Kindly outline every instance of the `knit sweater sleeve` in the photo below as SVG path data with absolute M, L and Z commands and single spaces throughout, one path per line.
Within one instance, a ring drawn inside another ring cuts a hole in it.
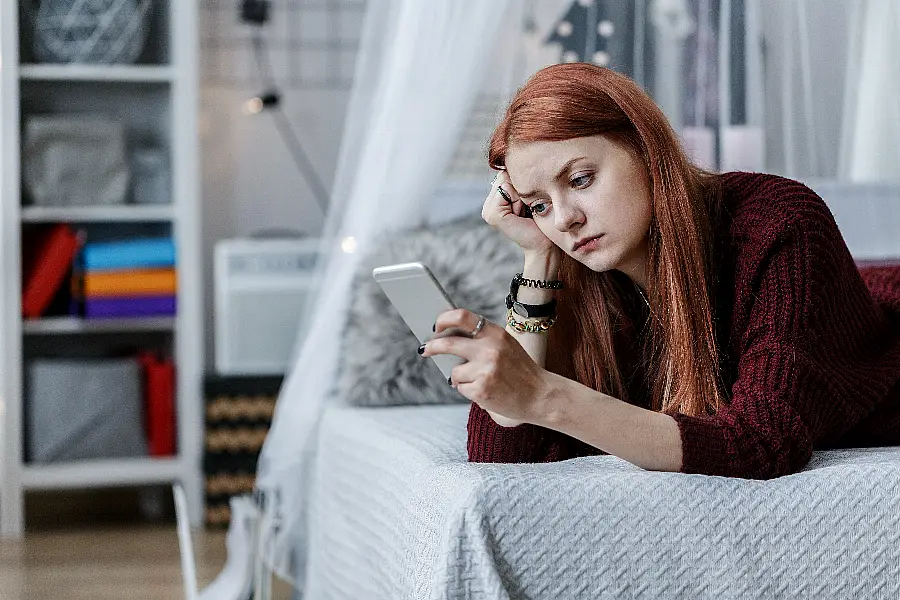
M 713 416 L 692 416 L 674 414 L 681 436 L 683 459 L 681 472 L 763 479 L 799 472 L 810 460 L 814 441 L 850 425 L 871 409 L 870 399 L 866 398 L 859 372 L 875 320 L 871 315 L 871 301 L 830 213 L 818 197 L 801 211 L 800 216 L 770 238 L 771 243 L 759 245 L 755 268 L 746 268 L 745 289 L 736 293 L 747 300 L 747 326 L 740 340 L 736 379 L 731 387 L 731 401 Z
M 488 413 L 477 404 L 471 403 L 467 428 L 468 432 L 468 454 L 470 462 L 489 463 L 529 463 L 554 462 L 582 456 L 605 454 L 602 451 L 576 439 L 551 429 L 528 423 L 524 423 L 514 427 L 505 427 L 497 424 Z

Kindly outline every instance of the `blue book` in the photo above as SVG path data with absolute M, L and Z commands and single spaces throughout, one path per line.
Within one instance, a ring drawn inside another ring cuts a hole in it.
M 175 262 L 175 247 L 172 238 L 149 238 L 125 241 L 94 243 L 87 243 L 83 250 L 83 268 L 88 271 L 97 271 L 174 266 Z

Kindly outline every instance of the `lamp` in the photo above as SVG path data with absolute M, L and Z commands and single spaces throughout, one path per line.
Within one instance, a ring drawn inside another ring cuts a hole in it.
M 280 102 L 280 93 L 276 90 L 271 90 L 257 96 L 253 97 L 247 100 L 244 105 L 244 110 L 245 114 L 258 114 L 268 108 L 273 108 L 278 106 Z
M 255 27 L 252 42 L 253 51 L 259 67 L 258 71 L 266 91 L 245 101 L 243 108 L 244 114 L 255 115 L 267 110 L 271 112 L 277 128 L 297 167 L 308 183 L 324 215 L 327 211 L 330 194 L 319 178 L 309 160 L 304 148 L 289 119 L 282 109 L 281 100 L 281 93 L 272 73 L 268 60 L 264 39 L 259 31 L 270 19 L 271 0 L 241 0 L 239 7 L 239 17 L 241 21 Z

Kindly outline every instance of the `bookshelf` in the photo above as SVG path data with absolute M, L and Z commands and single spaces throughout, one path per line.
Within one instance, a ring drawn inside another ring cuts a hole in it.
M 197 126 L 198 86 L 197 3 L 153 0 L 149 31 L 142 55 L 134 65 L 39 64 L 31 54 L 30 26 L 25 15 L 35 0 L 0 0 L 0 269 L 0 486 L 0 535 L 18 537 L 25 531 L 24 496 L 34 490 L 59 490 L 132 486 L 137 487 L 182 482 L 188 495 L 192 525 L 202 524 L 203 498 L 201 467 L 203 428 L 202 405 L 203 344 L 201 232 Z M 173 357 L 176 367 L 175 395 L 176 455 L 165 457 L 100 458 L 62 462 L 33 463 L 26 461 L 26 366 L 31 359 L 61 356 L 68 358 L 96 357 L 123 345 L 164 351 Z M 176 246 L 177 310 L 175 316 L 92 319 L 63 314 L 32 319 L 22 318 L 22 238 L 29 227 L 64 223 L 99 238 L 171 236 Z M 25 203 L 22 163 L 23 125 L 30 115 L 85 113 L 107 114 L 123 124 L 128 148 L 149 143 L 164 150 L 169 165 L 171 202 L 157 205 L 128 203 L 102 206 L 37 206 Z
M 176 319 L 171 317 L 144 317 L 97 319 L 87 319 L 76 317 L 59 316 L 36 319 L 27 319 L 23 321 L 23 332 L 27 335 L 75 334 L 80 333 L 86 334 L 106 332 L 120 333 L 142 331 L 174 331 L 177 324 Z
M 26 223 L 52 223 L 59 222 L 82 223 L 95 223 L 150 222 L 161 222 L 173 220 L 175 216 L 174 206 L 125 206 L 77 207 L 24 207 L 21 212 L 21 222 Z
M 24 64 L 19 67 L 20 79 L 28 81 L 97 81 L 120 82 L 151 82 L 172 83 L 176 77 L 173 67 L 152 65 L 122 66 L 84 65 Z

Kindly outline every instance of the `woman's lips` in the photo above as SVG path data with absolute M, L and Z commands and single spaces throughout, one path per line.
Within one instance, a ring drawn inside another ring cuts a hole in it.
M 595 249 L 603 235 L 604 234 L 600 234 L 600 235 L 593 237 L 583 244 L 578 246 L 573 249 L 574 252 L 578 252 L 587 251 Z

